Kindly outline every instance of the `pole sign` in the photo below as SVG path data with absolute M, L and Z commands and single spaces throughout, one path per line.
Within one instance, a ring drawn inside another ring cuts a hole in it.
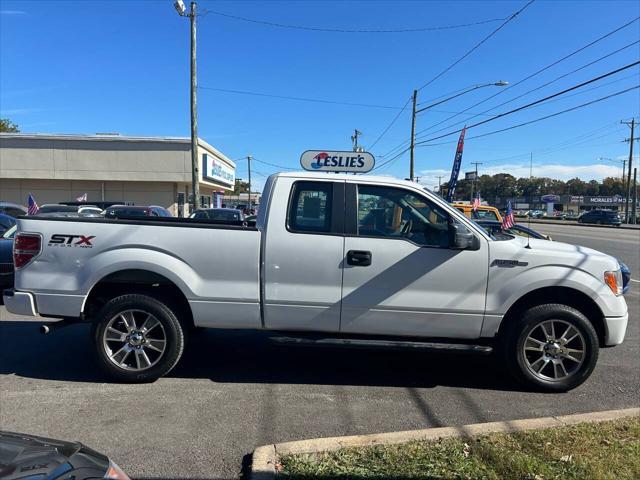
M 373 155 L 367 152 L 339 151 L 309 150 L 303 153 L 300 158 L 300 163 L 303 169 L 309 171 L 364 173 L 371 171 L 376 163 Z

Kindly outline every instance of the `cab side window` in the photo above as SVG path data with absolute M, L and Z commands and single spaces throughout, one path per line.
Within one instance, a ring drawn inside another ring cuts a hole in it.
M 437 247 L 449 247 L 449 217 L 448 213 L 428 200 L 413 193 L 400 188 L 358 185 L 358 236 L 398 238 L 404 238 L 422 246 Z
M 331 231 L 331 224 L 333 185 L 331 182 L 296 182 L 293 190 L 288 213 L 288 226 L 290 230 L 301 232 L 314 232 L 325 233 Z

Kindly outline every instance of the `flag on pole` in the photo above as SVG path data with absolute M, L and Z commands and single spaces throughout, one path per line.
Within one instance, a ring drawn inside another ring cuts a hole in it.
M 29 193 L 28 200 L 28 215 L 35 215 L 39 212 L 39 208 L 37 203 L 31 193 Z
M 504 229 L 508 229 L 513 227 L 515 223 L 515 218 L 511 203 L 511 201 L 508 201 L 507 206 L 506 214 L 503 220 L 502 224 L 502 228 Z
M 480 208 L 481 202 L 480 192 L 478 191 L 475 196 L 472 203 L 472 207 L 473 211 L 477 211 L 477 210 L 479 206 Z
M 86 202 L 88 198 L 88 194 L 86 192 L 75 199 L 77 200 L 75 201 L 82 202 Z
M 450 203 L 454 200 L 453 199 L 461 165 L 462 156 L 464 145 L 464 139 L 466 131 L 466 124 L 460 134 L 458 142 L 452 170 L 450 179 L 448 185 L 446 201 Z

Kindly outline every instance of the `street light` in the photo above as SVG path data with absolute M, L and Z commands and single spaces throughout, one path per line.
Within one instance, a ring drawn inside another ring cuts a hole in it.
M 191 1 L 190 8 L 190 12 L 186 14 L 186 7 L 183 0 L 175 0 L 174 7 L 178 14 L 183 17 L 189 17 L 191 25 L 191 37 L 190 90 L 191 131 L 191 149 L 193 206 L 194 210 L 200 209 L 199 173 L 198 154 L 197 106 L 197 101 L 196 94 L 197 90 L 196 71 L 196 3 Z
M 495 82 L 475 85 L 464 90 L 456 94 L 432 104 L 426 106 L 417 110 L 417 90 L 414 90 L 413 95 L 413 103 L 412 122 L 410 148 L 410 179 L 414 181 L 414 157 L 415 135 L 415 131 L 416 115 L 421 112 L 476 90 L 481 88 L 493 86 L 503 87 L 509 85 L 509 82 L 502 80 Z

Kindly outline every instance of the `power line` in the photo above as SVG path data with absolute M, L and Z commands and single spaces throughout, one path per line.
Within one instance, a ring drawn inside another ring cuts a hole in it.
M 461 57 L 438 74 L 426 83 L 417 89 L 419 91 L 423 89 L 441 77 L 470 55 L 483 44 L 497 33 L 533 3 L 536 0 L 529 0 L 523 7 L 504 20 L 502 24 L 488 35 L 484 37 L 481 41 L 476 44 Z
M 525 122 L 489 132 L 473 136 L 466 138 L 469 140 L 480 138 L 503 132 L 524 126 L 554 117 L 566 113 L 603 101 L 613 97 L 618 96 L 633 90 L 640 88 L 640 84 L 608 95 L 573 107 Z M 426 146 L 441 145 L 441 144 L 454 143 L 453 142 L 446 142 L 435 144 L 426 145 Z M 417 143 L 419 144 L 423 144 L 427 142 L 425 141 Z M 472 127 L 467 127 L 468 129 Z
M 418 133 L 422 133 L 432 129 L 454 118 L 459 115 L 480 105 L 532 78 L 562 62 L 592 46 L 609 37 L 621 30 L 628 27 L 632 24 L 640 19 L 640 16 L 607 33 L 585 45 L 579 48 L 559 59 L 541 68 L 533 73 L 503 89 L 498 90 L 497 92 L 478 102 L 459 113 L 453 115 L 445 119 Z
M 448 30 L 464 28 L 502 21 L 506 19 L 498 18 L 488 19 L 462 24 L 438 26 L 409 28 L 399 28 L 395 29 L 379 28 L 353 29 L 326 27 L 307 26 L 303 25 L 284 24 L 270 21 L 255 19 L 234 15 L 212 10 L 205 9 L 201 16 L 211 14 L 244 22 L 269 26 L 274 27 L 310 31 L 340 33 L 411 33 L 433 31 Z
M 411 100 L 411 98 L 409 98 L 406 102 L 402 108 L 396 115 L 389 124 L 376 139 L 368 148 L 370 151 L 374 147 L 389 130 L 395 123 L 400 116 L 406 108 Z
M 539 86 L 529 90 L 519 95 L 492 107 L 480 113 L 475 114 L 461 122 L 451 124 L 431 133 L 434 134 L 460 124 L 465 123 L 472 119 L 489 112 L 523 97 L 531 93 L 541 89 L 559 80 L 586 68 L 614 55 L 634 45 L 640 44 L 640 40 L 637 40 L 611 52 L 597 59 L 583 65 L 571 71 L 557 77 Z M 433 128 L 435 125 L 422 131 L 425 132 Z M 449 118 L 454 118 L 457 114 Z
M 247 91 L 235 90 L 201 86 L 197 89 L 202 89 L 227 93 L 239 94 L 282 99 L 287 100 L 311 102 L 317 103 L 332 104 L 350 106 L 354 106 L 371 108 L 392 109 L 401 109 L 402 107 L 360 103 L 342 102 L 323 99 L 299 97 L 287 96 Z
M 276 168 L 286 170 L 296 170 L 295 168 L 287 167 L 260 160 L 254 157 L 252 157 L 253 160 L 265 165 L 267 165 Z
M 591 79 L 535 101 L 489 118 L 471 125 L 467 126 L 467 130 L 512 114 L 542 103 L 546 101 L 600 80 L 640 64 L 640 60 L 635 62 L 611 71 Z M 416 143 L 417 144 L 423 144 L 458 133 L 462 130 L 460 129 Z

